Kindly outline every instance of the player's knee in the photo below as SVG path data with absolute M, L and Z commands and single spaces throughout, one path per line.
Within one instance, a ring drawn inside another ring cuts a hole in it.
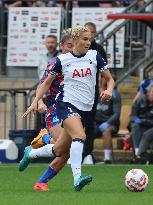
M 57 157 L 59 157 L 63 155 L 64 154 L 66 153 L 64 152 L 62 147 L 54 147 L 53 151 L 54 149 L 54 155 Z
M 81 132 L 78 132 L 75 138 L 82 139 L 84 142 L 86 139 L 86 135 L 83 131 L 79 131 Z M 73 137 L 73 139 L 74 139 L 74 138 Z
M 109 135 L 112 135 L 112 132 L 113 130 L 111 126 L 107 128 L 103 133 L 103 135 L 107 135 L 105 136 Z

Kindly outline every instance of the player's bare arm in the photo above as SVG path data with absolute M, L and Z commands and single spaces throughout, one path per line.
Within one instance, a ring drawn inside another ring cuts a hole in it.
M 51 85 L 51 84 L 55 77 L 54 75 L 48 75 L 48 76 L 44 82 L 38 87 L 37 91 L 36 96 L 33 101 L 31 105 L 23 115 L 23 117 L 26 117 L 29 113 L 33 112 L 34 114 L 38 109 L 38 102 L 43 96 L 47 91 Z
M 45 112 L 47 108 L 47 107 L 41 98 L 38 102 L 38 112 L 41 114 L 45 113 Z M 37 93 L 39 88 L 41 84 L 39 84 L 36 90 L 36 94 Z
M 45 113 L 46 109 L 47 111 L 47 107 L 41 98 L 38 102 L 38 112 L 41 114 Z
M 103 70 L 102 72 L 102 76 L 103 76 L 107 83 L 107 89 L 103 91 L 103 89 L 100 93 L 100 97 L 104 100 L 110 100 L 112 97 L 112 92 L 115 85 L 115 83 L 109 70 L 107 69 L 108 70 Z

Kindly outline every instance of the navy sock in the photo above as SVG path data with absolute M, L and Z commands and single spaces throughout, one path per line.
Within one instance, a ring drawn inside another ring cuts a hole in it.
M 49 166 L 47 169 L 38 181 L 40 183 L 46 183 L 50 180 L 55 176 L 56 176 L 57 172 L 52 168 Z

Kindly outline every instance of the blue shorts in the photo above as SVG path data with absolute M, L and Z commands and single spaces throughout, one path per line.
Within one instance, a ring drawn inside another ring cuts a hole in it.
M 71 104 L 67 102 L 63 102 L 59 101 L 61 102 L 57 102 L 56 106 L 57 108 L 57 115 L 60 120 L 61 120 L 62 124 L 63 127 L 63 121 L 68 118 L 74 116 L 79 116 L 81 119 L 81 121 L 84 127 L 85 127 L 87 122 L 88 112 L 86 111 L 82 111 L 78 109 L 74 106 Z
M 57 116 L 56 108 L 56 104 L 52 104 L 54 105 L 50 105 L 47 110 L 45 115 L 46 127 L 48 130 L 55 126 L 56 126 L 56 125 L 61 123 L 58 117 Z

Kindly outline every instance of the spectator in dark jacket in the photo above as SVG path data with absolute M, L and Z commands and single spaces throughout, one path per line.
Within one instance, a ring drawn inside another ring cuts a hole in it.
M 99 92 L 99 73 L 98 71 L 96 78 L 95 95 L 95 99 L 94 104 L 92 109 L 89 113 L 88 116 L 88 124 L 86 127 L 86 136 L 87 136 L 84 147 L 83 158 L 84 159 L 83 162 L 85 164 L 93 164 L 93 157 L 92 152 L 93 148 L 94 134 L 94 125 L 96 113 L 96 107 L 98 102 Z M 97 43 L 95 39 L 96 35 L 96 26 L 94 23 L 90 22 L 86 23 L 85 25 L 90 29 L 91 33 L 91 45 L 89 49 L 95 50 L 99 52 L 100 53 L 102 58 L 107 62 L 106 54 L 105 51 L 101 45 Z
M 137 94 L 136 95 L 134 99 L 134 102 L 141 96 L 147 93 L 147 90 L 150 85 L 153 84 L 153 79 L 152 78 L 148 79 L 150 78 L 146 79 L 144 79 L 140 85 L 139 85 Z
M 137 156 L 142 154 L 148 148 L 151 141 L 153 141 L 153 85 L 150 85 L 146 94 L 137 99 L 133 105 L 132 110 L 132 115 L 131 133 L 135 154 Z

